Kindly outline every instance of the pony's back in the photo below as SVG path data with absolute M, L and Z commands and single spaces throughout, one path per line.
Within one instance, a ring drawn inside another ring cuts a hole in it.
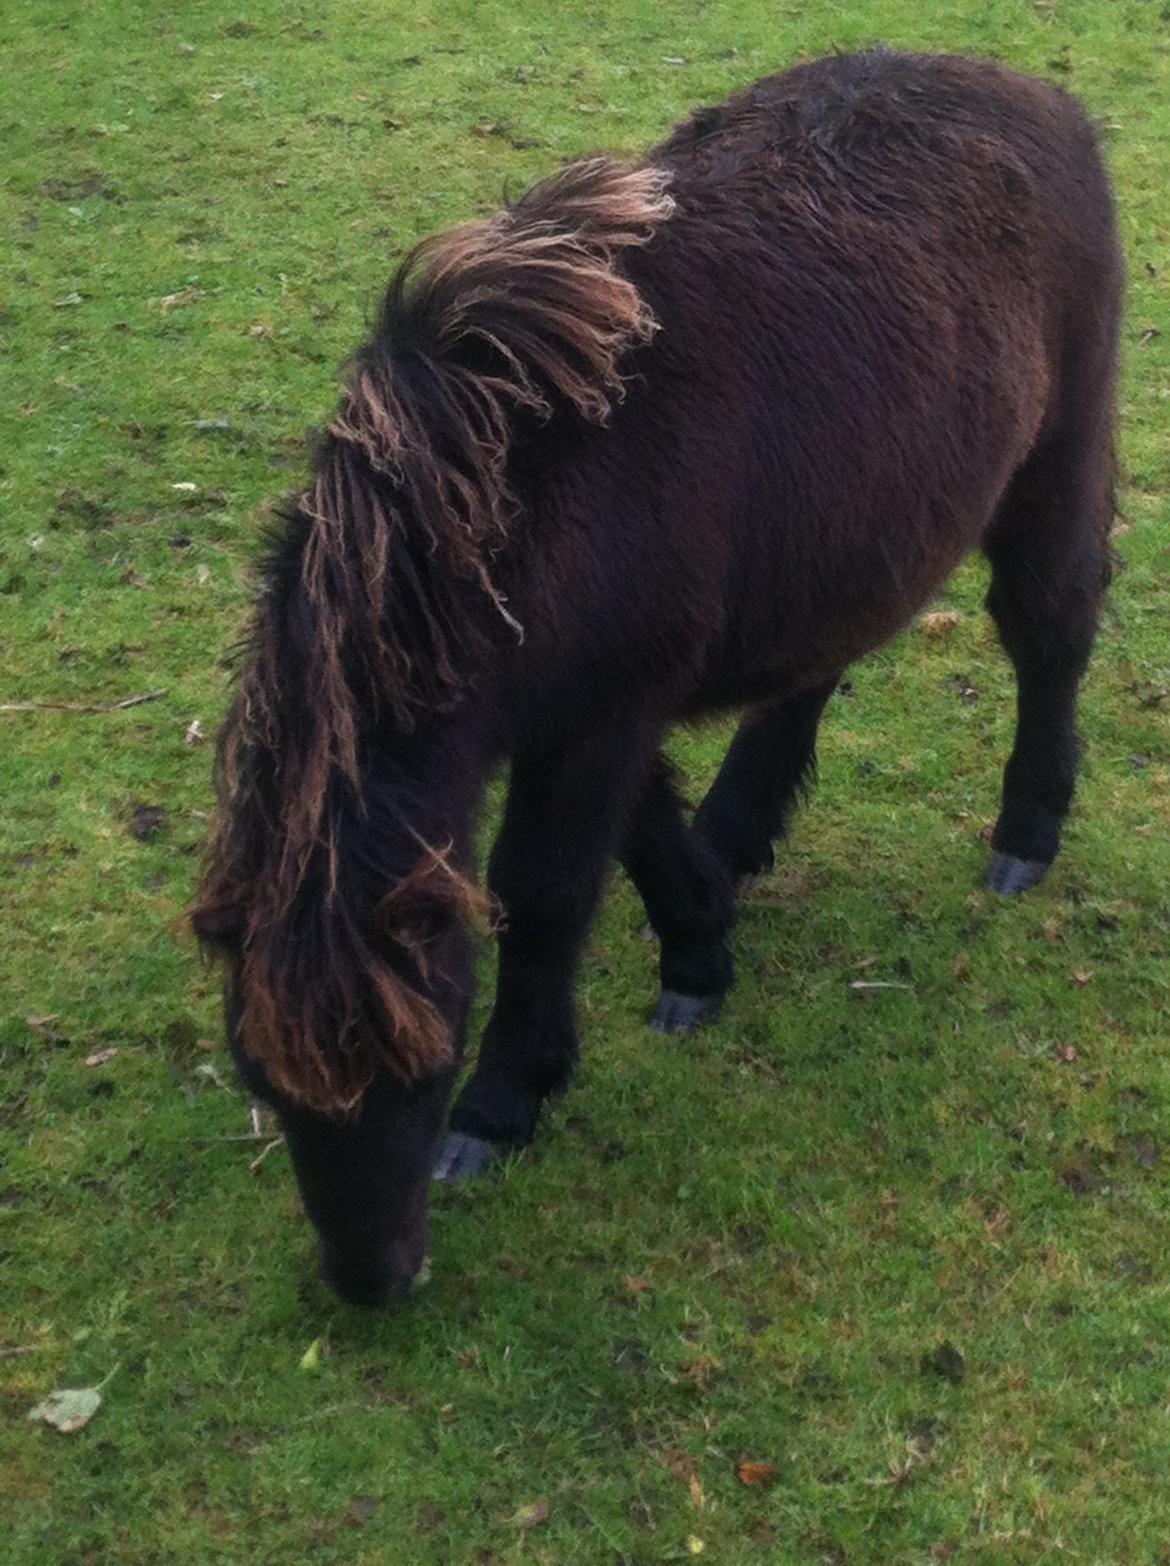
M 629 357 L 630 393 L 603 432 L 572 422 L 550 423 L 516 459 L 529 487 L 521 494 L 531 521 L 508 596 L 534 635 L 581 641 L 581 661 L 567 660 L 566 688 L 604 657 L 591 626 L 604 626 L 614 682 L 649 668 L 664 683 L 667 708 L 718 706 L 831 672 L 896 632 L 984 534 L 1013 473 L 1048 435 L 1063 403 L 1065 365 L 1095 330 L 1108 383 L 1121 271 L 1108 182 L 1087 118 L 1064 92 L 981 61 L 875 53 L 802 65 L 695 115 L 648 157 L 669 173 L 674 215 L 621 264 L 662 329 Z M 540 588 L 553 574 L 564 589 L 553 616 Z M 652 593 L 654 614 L 637 612 Z

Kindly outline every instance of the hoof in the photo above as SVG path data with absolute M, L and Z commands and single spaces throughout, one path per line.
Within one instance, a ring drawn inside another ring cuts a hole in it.
M 434 1170 L 433 1180 L 448 1183 L 454 1183 L 481 1173 L 500 1156 L 500 1149 L 493 1143 L 480 1138 L 452 1131 L 448 1137 Z
M 650 1026 L 653 1031 L 665 1034 L 681 1032 L 692 1032 L 704 1021 L 712 1019 L 718 1014 L 723 998 L 721 994 L 702 996 L 694 996 L 664 989 L 650 1019 Z
M 984 878 L 984 888 L 1005 895 L 1015 895 L 1030 889 L 1041 881 L 1050 867 L 1046 862 L 1020 859 L 1012 855 L 996 852 Z

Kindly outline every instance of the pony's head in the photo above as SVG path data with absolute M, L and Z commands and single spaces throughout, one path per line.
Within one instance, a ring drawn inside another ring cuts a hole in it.
M 459 1057 L 471 984 L 471 934 L 486 921 L 486 900 L 469 875 L 468 758 L 446 745 L 402 736 L 400 757 L 361 758 L 360 796 L 332 784 L 311 838 L 298 835 L 303 779 L 294 805 L 284 796 L 289 745 L 277 753 L 257 747 L 239 703 L 221 736 L 220 828 L 193 925 L 205 948 L 224 962 L 227 1039 L 245 1087 L 276 1109 L 307 1209 L 320 1237 L 322 1270 L 340 1294 L 358 1303 L 380 1304 L 405 1293 L 422 1264 L 426 1246 L 426 1195 Z M 421 829 L 441 816 L 459 835 L 428 843 Z

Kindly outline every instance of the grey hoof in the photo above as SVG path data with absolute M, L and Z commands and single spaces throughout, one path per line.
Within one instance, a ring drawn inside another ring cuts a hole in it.
M 694 1031 L 702 1022 L 713 1019 L 718 1013 L 723 999 L 722 995 L 695 996 L 669 990 L 663 990 L 650 1020 L 650 1026 L 653 1031 L 664 1034 Z
M 500 1155 L 496 1145 L 486 1140 L 452 1131 L 448 1137 L 434 1170 L 433 1180 L 452 1183 L 471 1177 L 484 1171 Z
M 1043 861 L 1023 860 L 1012 855 L 996 852 L 984 878 L 985 888 L 1004 895 L 1013 895 L 1021 893 L 1037 885 L 1047 873 L 1049 865 Z

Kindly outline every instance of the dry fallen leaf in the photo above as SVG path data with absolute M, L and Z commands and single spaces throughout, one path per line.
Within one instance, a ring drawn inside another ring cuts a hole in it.
M 703 1510 L 705 1498 L 702 1486 L 697 1474 L 693 1472 L 689 1475 L 688 1484 L 692 1504 L 696 1510 Z
M 961 623 L 962 616 L 957 611 L 936 611 L 921 615 L 919 623 L 921 630 L 930 638 L 941 638 L 947 635 Z
M 1093 970 L 1082 968 L 1078 968 L 1073 970 L 1071 977 L 1074 983 L 1078 988 L 1082 988 L 1088 985 L 1093 976 Z
M 185 734 L 185 744 L 193 747 L 203 743 L 206 738 L 199 719 L 195 718 L 190 723 Z
M 550 1514 L 549 1503 L 544 1499 L 540 1499 L 519 1507 L 510 1519 L 512 1525 L 524 1530 L 529 1530 L 546 1522 Z
M 71 1434 L 83 1428 L 92 1419 L 102 1402 L 100 1391 L 95 1387 L 79 1389 L 62 1389 L 51 1392 L 43 1401 L 28 1412 L 27 1417 L 30 1421 L 43 1421 L 64 1434 Z
M 688 1482 L 692 1475 L 696 1473 L 696 1461 L 693 1455 L 679 1449 L 669 1449 L 662 1454 L 664 1463 L 672 1474 L 681 1481 Z
M 164 315 L 168 314 L 173 310 L 191 305 L 201 297 L 201 290 L 196 286 L 192 285 L 174 293 L 163 296 L 160 300 L 161 311 Z
M 119 1050 L 115 1047 L 109 1047 L 86 1057 L 84 1063 L 86 1067 L 98 1067 L 105 1064 L 117 1056 Z
M 741 1460 L 736 1466 L 736 1476 L 741 1484 L 751 1487 L 768 1487 L 775 1481 L 780 1467 L 775 1461 L 763 1461 Z

